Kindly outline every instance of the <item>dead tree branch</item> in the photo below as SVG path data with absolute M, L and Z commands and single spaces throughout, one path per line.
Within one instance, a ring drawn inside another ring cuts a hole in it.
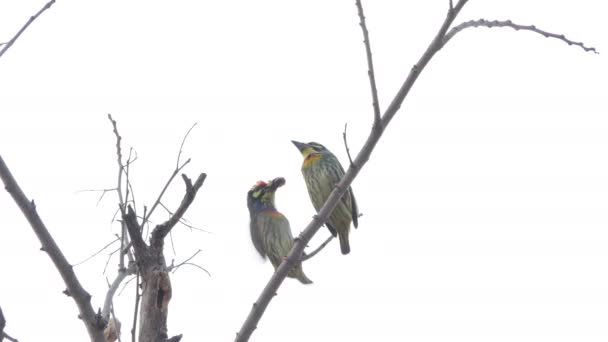
M 73 268 L 67 260 L 53 238 L 37 212 L 34 200 L 30 201 L 26 196 L 9 170 L 1 156 L 0 157 L 0 177 L 3 181 L 6 189 L 27 219 L 42 245 L 42 249 L 48 254 L 66 284 L 67 292 L 74 300 L 79 310 L 79 316 L 84 323 L 92 342 L 100 342 L 104 341 L 103 330 L 105 324 L 99 315 L 96 314 L 91 304 L 91 296 L 82 286 L 74 272 Z
M 0 342 L 1 342 L 4 335 L 4 329 L 6 325 L 6 321 L 1 308 L 0 306 Z
M 307 226 L 300 234 L 288 256 L 277 269 L 261 293 L 239 331 L 236 335 L 235 342 L 243 342 L 248 341 L 269 303 L 275 295 L 290 269 L 299 261 L 306 245 L 326 220 L 359 172 L 366 163 L 385 129 L 399 109 L 409 91 L 424 68 L 436 53 L 443 45 L 443 40 L 447 31 L 460 11 L 468 0 L 459 0 L 455 6 L 450 5 L 445 19 L 438 32 L 421 57 L 411 70 L 408 76 L 381 118 L 379 124 L 373 126 L 364 145 L 342 179 L 334 189 L 322 207 Z
M 5 52 L 10 48 L 26 29 L 45 11 L 51 7 L 55 2 L 55 0 L 52 0 L 47 3 L 34 15 L 29 18 L 29 19 L 22 28 L 18 31 L 16 35 L 6 43 L 3 46 L 1 50 L 0 48 L 0 57 L 2 57 Z
M 562 41 L 570 45 L 580 46 L 584 51 L 599 54 L 599 52 L 593 47 L 587 47 L 581 42 L 576 42 L 569 39 L 562 34 L 557 34 L 542 30 L 533 25 L 521 25 L 513 23 L 511 20 L 503 20 L 505 21 L 493 20 L 480 19 L 476 20 L 472 20 L 464 22 L 455 26 L 447 33 L 443 39 L 443 46 L 458 33 L 468 28 L 475 27 L 485 27 L 489 28 L 498 27 L 510 27 L 517 31 L 521 30 L 534 32 L 548 38 L 554 38 Z
M 135 264 L 134 262 L 130 262 L 128 267 L 126 268 L 119 269 L 118 273 L 116 277 L 110 286 L 107 292 L 105 297 L 104 304 L 101 315 L 107 321 L 109 321 L 113 300 L 114 295 L 122 282 L 127 276 L 135 274 L 136 270 Z
M 196 122 L 187 132 L 184 137 L 180 146 L 180 150 L 179 150 L 175 169 L 174 170 L 169 179 L 161 191 L 156 201 L 155 201 L 147 215 L 143 218 L 142 227 L 147 222 L 156 208 L 160 203 L 163 196 L 165 192 L 177 174 L 191 161 L 190 159 L 186 160 L 183 164 L 180 165 L 180 159 L 183 149 L 183 147 L 188 136 L 192 130 L 196 126 Z
M 180 220 L 187 210 L 193 201 L 198 191 L 206 178 L 206 173 L 201 173 L 193 185 L 191 181 L 186 175 L 182 174 L 182 177 L 186 186 L 186 193 L 180 205 L 174 214 L 165 222 L 155 227 L 152 233 L 151 242 L 152 245 L 159 243 L 162 245 L 162 242 L 165 237 Z
M 377 89 L 374 70 L 373 66 L 371 44 L 369 37 L 369 33 L 366 24 L 365 17 L 362 5 L 360 0 L 356 0 L 356 6 L 358 10 L 358 14 L 363 35 L 368 67 L 368 74 L 372 96 L 373 103 L 374 119 L 374 125 L 380 125 L 380 109 Z

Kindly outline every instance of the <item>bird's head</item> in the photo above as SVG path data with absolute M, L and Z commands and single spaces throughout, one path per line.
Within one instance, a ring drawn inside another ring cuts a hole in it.
M 275 193 L 278 188 L 282 186 L 286 183 L 285 179 L 282 177 L 278 177 L 274 179 L 267 182 L 262 181 L 258 181 L 249 191 L 247 195 L 247 201 L 250 212 L 252 214 L 264 209 L 270 208 L 274 208 Z
M 322 155 L 329 152 L 324 146 L 318 143 L 314 142 L 304 143 L 292 140 L 292 142 L 298 149 L 304 157 L 304 168 L 311 165 L 322 157 Z

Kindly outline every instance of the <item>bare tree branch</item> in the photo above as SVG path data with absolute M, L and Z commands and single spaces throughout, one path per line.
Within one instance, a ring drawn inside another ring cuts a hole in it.
M 289 254 L 279 266 L 268 282 L 250 311 L 240 330 L 236 335 L 235 342 L 243 342 L 248 341 L 269 303 L 275 295 L 290 269 L 294 267 L 300 259 L 306 245 L 327 219 L 340 199 L 345 193 L 361 169 L 366 163 L 385 129 L 399 109 L 409 91 L 423 69 L 442 46 L 443 39 L 448 29 L 468 0 L 459 0 L 455 6 L 449 8 L 445 19 L 438 32 L 417 63 L 411 69 L 409 74 L 382 117 L 379 125 L 374 124 L 364 145 L 342 179 L 334 189 L 322 207 L 307 226 L 300 234 Z
M 502 21 L 496 20 L 491 21 L 484 19 L 479 19 L 477 20 L 472 20 L 464 22 L 453 27 L 445 36 L 442 44 L 444 45 L 458 33 L 468 28 L 475 27 L 485 27 L 489 28 L 498 27 L 509 27 L 515 30 L 521 30 L 534 32 L 549 38 L 554 38 L 562 41 L 570 45 L 580 46 L 584 51 L 599 54 L 599 52 L 593 47 L 587 47 L 581 42 L 576 42 L 568 39 L 562 34 L 557 34 L 542 30 L 533 25 L 521 25 L 513 23 L 511 20 L 506 20 Z
M 2 337 L 4 336 L 4 329 L 6 325 L 6 321 L 1 308 L 0 306 L 0 342 L 2 341 Z
M 143 218 L 142 227 L 147 222 L 156 208 L 159 204 L 165 192 L 175 177 L 191 160 L 189 159 L 185 161 L 181 166 L 180 163 L 180 159 L 183 149 L 183 147 L 188 136 L 192 130 L 196 126 L 196 122 L 187 132 L 182 141 L 178 155 L 176 165 L 176 167 L 173 172 L 169 179 L 163 188 L 156 201 L 155 201 L 147 215 Z
M 4 46 L 0 50 L 0 57 L 10 48 L 21 35 L 41 14 L 52 6 L 55 2 L 55 0 L 52 0 L 47 3 L 34 15 L 29 18 L 29 19 L 25 24 L 17 33 L 12 39 L 5 43 L 1 45 L 0 46 Z
M 211 232 L 194 226 L 186 219 L 182 217 L 181 219 L 180 217 L 179 223 L 180 223 L 188 228 L 192 231 L 193 230 L 197 230 L 206 233 L 211 234 Z M 164 205 L 165 204 L 160 203 L 161 207 L 166 210 L 169 215 L 173 215 L 175 214 Z
M 162 246 L 163 240 L 164 238 L 181 218 L 193 201 L 198 191 L 206 178 L 206 173 L 201 173 L 193 185 L 191 181 L 186 175 L 182 174 L 182 177 L 186 186 L 186 192 L 179 207 L 173 215 L 165 222 L 155 227 L 152 233 L 151 242 L 152 245 L 157 245 Z
M 179 169 L 180 159 L 181 155 L 183 151 L 183 147 L 186 141 L 186 140 L 190 133 L 197 124 L 198 123 L 194 123 L 187 132 L 184 137 L 180 146 L 176 163 L 176 169 Z
M 95 313 L 91 304 L 91 296 L 81 285 L 72 267 L 65 257 L 36 211 L 36 207 L 33 200 L 31 202 L 23 192 L 9 170 L 1 156 L 0 157 L 0 177 L 3 181 L 6 189 L 27 219 L 42 245 L 43 250 L 46 251 L 66 284 L 67 292 L 75 301 L 80 313 L 80 317 L 84 323 L 92 341 L 97 342 L 103 342 L 103 329 L 105 325 L 100 316 Z
M 196 267 L 207 273 L 208 276 L 211 276 L 210 272 L 208 271 L 204 268 L 199 265 L 189 262 L 191 260 L 202 251 L 199 249 L 191 256 L 179 264 L 178 265 L 174 265 L 172 261 L 172 263 L 167 269 L 168 273 L 169 272 L 175 273 L 181 266 L 188 265 Z
M 364 43 L 365 47 L 368 66 L 368 74 L 370 82 L 370 86 L 372 94 L 374 115 L 374 125 L 380 125 L 380 108 L 379 103 L 376 83 L 374 70 L 373 66 L 371 44 L 369 37 L 369 33 L 366 24 L 365 17 L 362 5 L 360 0 L 356 0 L 356 6 L 358 10 L 358 15 L 360 20 L 360 24 L 362 31 L 364 39 Z
M 137 221 L 137 218 L 134 211 L 130 205 L 127 208 L 127 212 L 123 216 L 123 221 L 125 224 L 133 246 L 136 260 L 139 262 L 145 258 L 146 252 L 148 248 L 142 237 L 140 227 Z
M 112 283 L 109 288 L 106 294 L 102 311 L 102 317 L 107 321 L 109 321 L 109 318 L 113 304 L 113 299 L 114 295 L 122 282 L 127 276 L 135 274 L 136 270 L 136 266 L 134 262 L 130 262 L 128 267 L 126 268 L 119 269 L 117 276 Z

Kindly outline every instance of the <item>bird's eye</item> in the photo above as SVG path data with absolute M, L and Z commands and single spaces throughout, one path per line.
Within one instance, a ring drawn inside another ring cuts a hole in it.
M 252 196 L 254 197 L 252 198 L 256 198 L 260 197 L 260 196 L 263 192 L 263 190 L 258 190 L 254 192 L 253 192 Z

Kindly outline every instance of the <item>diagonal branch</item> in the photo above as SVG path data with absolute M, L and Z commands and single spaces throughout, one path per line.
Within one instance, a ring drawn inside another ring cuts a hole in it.
M 25 24 L 17 33 L 13 38 L 6 43 L 4 45 L 0 51 L 0 57 L 10 48 L 21 35 L 41 14 L 52 6 L 55 2 L 55 0 L 52 0 L 47 3 L 34 15 L 29 18 L 29 19 Z
M 144 259 L 147 248 L 148 248 L 142 237 L 141 233 L 141 229 L 139 224 L 135 213 L 130 204 L 127 208 L 127 211 L 122 217 L 123 222 L 126 227 L 133 246 L 136 259 L 138 262 Z
M 522 25 L 516 24 L 509 20 L 502 21 L 496 20 L 491 21 L 484 19 L 480 19 L 476 20 L 471 20 L 457 25 L 448 32 L 443 39 L 443 46 L 458 33 L 468 28 L 475 27 L 485 27 L 489 28 L 498 27 L 509 27 L 515 30 L 521 30 L 534 32 L 548 38 L 554 38 L 562 41 L 570 45 L 578 46 L 587 52 L 599 53 L 594 47 L 587 47 L 581 42 L 576 42 L 568 39 L 562 34 L 557 34 L 542 30 L 533 25 Z
M 271 300 L 275 295 L 290 269 L 294 267 L 300 259 L 306 245 L 321 227 L 354 180 L 361 169 L 365 165 L 386 127 L 399 109 L 409 91 L 423 69 L 442 46 L 443 39 L 448 29 L 468 0 L 459 0 L 455 6 L 451 4 L 445 19 L 440 29 L 415 66 L 411 69 L 409 74 L 384 114 L 381 118 L 380 125 L 374 125 L 363 147 L 341 180 L 334 189 L 323 206 L 300 234 L 289 254 L 277 269 L 268 282 L 250 311 L 240 330 L 236 335 L 235 342 L 243 342 L 248 341 Z
M 374 125 L 380 125 L 380 110 L 377 90 L 374 70 L 373 65 L 371 47 L 371 43 L 369 37 L 369 33 L 367 28 L 361 0 L 356 0 L 356 5 L 358 10 L 358 14 L 363 35 L 368 67 L 368 73 L 372 95 L 374 115 Z
M 122 282 L 127 276 L 135 274 L 136 270 L 135 262 L 130 262 L 127 268 L 119 269 L 117 276 L 112 283 L 107 291 L 101 315 L 107 321 L 109 321 L 111 310 L 113 306 L 113 298 L 117 290 Z
M 6 321 L 1 308 L 0 306 L 0 341 L 2 341 L 2 338 L 4 334 L 4 329 L 6 325 Z
M 0 177 L 4 183 L 6 189 L 10 194 L 30 224 L 42 245 L 42 249 L 48 254 L 61 276 L 67 288 L 66 293 L 70 295 L 74 300 L 79 310 L 80 316 L 84 323 L 92 341 L 99 342 L 104 341 L 102 330 L 104 326 L 100 316 L 95 313 L 91 304 L 91 296 L 81 285 L 73 269 L 54 240 L 47 228 L 38 214 L 33 200 L 31 201 L 27 198 L 9 170 L 1 156 L 0 157 Z
M 155 227 L 152 233 L 151 241 L 151 245 L 162 246 L 162 241 L 165 237 L 179 221 L 185 213 L 193 201 L 198 191 L 206 178 L 206 173 L 201 173 L 193 185 L 191 181 L 186 175 L 181 174 L 186 186 L 186 192 L 179 207 L 173 215 L 165 222 Z

